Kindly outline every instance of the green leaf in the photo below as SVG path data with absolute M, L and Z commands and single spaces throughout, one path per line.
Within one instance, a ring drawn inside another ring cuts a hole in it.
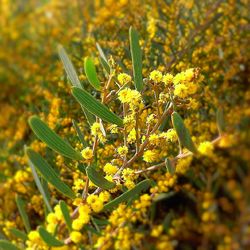
M 75 150 L 71 145 L 66 142 L 60 137 L 52 130 L 49 128 L 47 124 L 43 122 L 40 118 L 36 116 L 32 116 L 29 120 L 29 124 L 31 128 L 38 138 L 42 141 L 50 148 L 60 154 L 71 159 L 76 160 L 81 160 L 83 159 L 81 153 Z
M 31 230 L 31 228 L 28 216 L 25 210 L 25 208 L 26 204 L 25 204 L 24 200 L 22 200 L 17 194 L 16 199 L 16 203 L 20 214 L 22 219 L 27 233 Z
M 14 236 L 23 240 L 24 241 L 28 240 L 28 236 L 22 231 L 18 229 L 14 228 L 12 228 L 8 230 L 14 235 Z
M 67 226 L 70 231 L 72 230 L 72 223 L 69 210 L 66 203 L 63 200 L 59 202 L 59 203 L 64 219 Z
M 96 43 L 97 48 L 99 52 L 100 60 L 101 63 L 103 67 L 107 73 L 108 74 L 110 74 L 111 70 L 110 66 L 106 57 L 102 49 L 98 43 Z
M 81 130 L 77 124 L 75 120 L 72 120 L 73 125 L 77 133 L 79 139 L 83 146 L 83 147 L 87 147 L 88 145 L 84 139 L 84 136 Z
M 86 172 L 88 177 L 91 181 L 92 182 L 97 186 L 105 190 L 114 188 L 116 185 L 115 183 L 111 182 L 104 178 L 102 174 L 94 169 L 92 166 L 90 166 L 86 168 Z
M 91 113 L 81 105 L 81 107 L 83 111 L 89 125 L 91 127 L 96 120 L 94 115 Z
M 139 43 L 139 36 L 137 31 L 131 27 L 130 27 L 129 31 L 130 45 L 131 54 L 132 58 L 133 70 L 135 86 L 138 91 L 142 91 L 143 87 L 142 68 L 142 54 L 141 49 Z
M 187 128 L 186 128 L 184 123 L 181 117 L 177 112 L 173 112 L 171 116 L 173 125 L 177 133 L 180 144 L 181 144 L 189 150 L 194 153 L 198 151 L 197 150 L 192 140 L 189 132 Z
M 77 75 L 76 71 L 74 67 L 65 50 L 62 45 L 58 45 L 58 53 L 68 77 L 70 80 L 72 85 L 77 87 L 82 88 L 81 84 Z
M 145 180 L 144 180 L 139 183 L 133 188 L 132 189 L 125 192 L 121 195 L 108 203 L 105 205 L 104 206 L 104 211 L 109 210 L 123 202 L 128 201 L 129 199 L 134 197 L 144 190 L 148 189 L 151 185 L 151 181 L 147 179 Z
M 172 197 L 177 193 L 173 191 L 171 191 L 167 193 L 161 193 L 159 194 L 155 197 L 153 199 L 154 202 L 158 202 Z
M 58 175 L 50 165 L 37 153 L 31 149 L 30 148 L 26 148 L 26 153 L 29 159 L 35 167 L 40 173 L 43 177 L 43 178 L 53 185 L 57 190 L 66 196 L 73 199 L 75 198 L 75 195 L 73 191 L 63 182 L 61 180 Z
M 103 120 L 107 122 L 108 122 L 121 126 L 123 125 L 123 122 L 121 118 L 112 112 L 103 104 L 94 98 L 94 97 L 84 90 L 76 87 L 73 87 L 72 90 L 72 94 L 81 105 L 88 110 L 93 114 L 97 116 Z
M 166 157 L 165 162 L 167 171 L 172 175 L 175 173 L 175 168 L 172 163 L 171 160 L 170 160 L 167 158 Z
M 90 83 L 95 89 L 100 90 L 101 88 L 100 82 L 98 78 L 95 66 L 93 61 L 90 57 L 86 57 L 84 60 L 84 70 L 88 80 Z
M 63 246 L 64 244 L 64 243 L 55 238 L 55 237 L 44 228 L 41 225 L 38 229 L 39 234 L 42 239 L 48 246 L 52 247 L 56 247 Z
M 82 88 L 82 86 L 78 77 L 75 69 L 64 48 L 63 49 L 62 45 L 58 45 L 58 50 L 59 56 L 63 64 L 63 65 L 68 77 L 69 78 L 72 85 L 73 86 L 77 87 Z M 91 126 L 95 120 L 93 122 L 92 115 L 85 109 L 83 109 L 85 115 L 90 125 Z
M 6 240 L 0 240 L 0 249 L 5 250 L 19 250 L 19 248 L 14 245 L 10 242 Z
M 225 126 L 224 113 L 222 109 L 220 107 L 218 110 L 217 108 L 216 117 L 217 125 L 220 135 L 225 131 Z
M 37 187 L 41 194 L 43 199 L 46 206 L 50 213 L 51 212 L 53 211 L 51 207 L 49 202 L 49 198 L 48 198 L 44 189 L 42 185 L 38 175 L 36 171 L 35 167 L 31 161 L 29 160 L 28 159 L 28 163 L 31 169 L 34 179 L 35 182 Z

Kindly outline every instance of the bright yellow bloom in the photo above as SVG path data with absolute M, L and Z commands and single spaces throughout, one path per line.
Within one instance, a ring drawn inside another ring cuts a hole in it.
M 207 141 L 200 143 L 199 148 L 198 146 L 198 150 L 202 155 L 206 155 L 211 156 L 213 154 L 214 146 L 211 142 Z
M 75 219 L 74 221 L 73 219 L 72 225 L 72 229 L 78 231 L 80 231 L 84 225 L 83 221 L 80 219 Z
M 93 158 L 93 154 L 92 150 L 88 147 L 85 147 L 87 148 L 83 149 L 81 153 L 84 159 L 89 160 Z
M 131 80 L 131 76 L 125 73 L 120 73 L 117 78 L 120 84 L 123 85 L 124 85 L 130 82 Z
M 70 234 L 70 239 L 73 241 L 71 242 L 78 243 L 82 240 L 82 234 L 81 233 L 76 231 L 72 231 Z
M 155 150 L 148 150 L 144 152 L 143 156 L 143 160 L 149 163 L 151 163 L 155 161 L 159 158 L 159 154 L 158 150 L 154 149 Z
M 167 74 L 164 75 L 162 80 L 166 86 L 168 86 L 173 83 L 173 78 L 174 78 L 172 74 L 167 73 Z
M 124 146 L 120 146 L 122 147 L 118 147 L 117 151 L 119 155 L 124 156 L 126 156 L 128 152 L 128 147 Z
M 155 82 L 156 83 L 158 83 L 162 81 L 162 77 L 163 77 L 161 72 L 157 70 L 155 70 L 151 72 L 149 78 L 151 80 Z
M 118 93 L 118 99 L 123 103 L 127 103 L 133 105 L 138 105 L 142 100 L 141 94 L 136 90 L 128 89 L 130 88 L 126 88 L 122 90 Z
M 106 174 L 110 174 L 111 175 L 115 174 L 118 170 L 118 167 L 111 164 L 112 163 L 109 163 L 105 164 L 105 165 L 103 169 Z
M 174 95 L 179 97 L 182 98 L 186 98 L 188 95 L 189 94 L 188 89 L 184 84 L 177 84 L 176 86 L 175 84 Z

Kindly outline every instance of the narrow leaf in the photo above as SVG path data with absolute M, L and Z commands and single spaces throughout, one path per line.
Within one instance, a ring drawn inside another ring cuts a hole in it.
M 102 174 L 94 169 L 94 168 L 90 166 L 86 168 L 86 172 L 88 177 L 91 181 L 92 182 L 97 186 L 105 190 L 114 188 L 116 185 L 115 183 L 111 182 L 104 178 Z
M 58 53 L 68 77 L 70 80 L 72 85 L 80 88 L 82 87 L 78 77 L 76 71 L 74 67 L 65 50 L 62 45 L 58 45 Z
M 99 52 L 100 60 L 101 63 L 107 74 L 110 74 L 111 71 L 110 66 L 106 57 L 102 49 L 98 43 L 96 43 L 97 48 Z
M 44 189 L 42 185 L 38 175 L 36 171 L 35 167 L 31 161 L 29 160 L 28 159 L 28 163 L 31 169 L 34 179 L 35 182 L 37 187 L 41 194 L 45 204 L 49 212 L 52 212 L 52 209 L 49 202 L 49 198 L 48 198 Z
M 22 231 L 19 231 L 21 230 L 14 228 L 12 228 L 8 230 L 14 235 L 14 236 L 23 240 L 24 241 L 28 240 L 28 236 Z
M 112 112 L 103 104 L 97 100 L 91 95 L 89 93 L 82 89 L 76 88 L 78 87 L 73 87 L 72 90 L 72 94 L 81 105 L 88 110 L 93 114 L 97 116 L 103 120 L 107 122 L 113 123 L 119 126 L 123 126 L 123 122 L 121 118 Z
M 149 180 L 144 180 L 139 183 L 133 188 L 132 189 L 125 192 L 121 195 L 108 203 L 105 205 L 103 210 L 109 210 L 123 202 L 125 202 L 129 200 L 129 199 L 134 197 L 144 190 L 148 189 L 151 185 L 151 181 Z
M 0 240 L 0 249 L 5 250 L 19 250 L 19 248 L 14 245 L 10 242 L 6 240 Z
M 88 145 L 84 139 L 84 136 L 81 130 L 77 124 L 75 120 L 72 120 L 73 125 L 77 133 L 79 139 L 83 146 L 83 147 L 87 147 Z
M 93 87 L 98 90 L 100 90 L 101 87 L 100 82 L 98 78 L 95 66 L 93 61 L 90 57 L 86 57 L 84 61 L 84 70 L 88 80 Z
M 63 200 L 59 202 L 60 208 L 62 212 L 65 222 L 67 226 L 70 231 L 72 230 L 72 223 L 69 210 L 66 203 Z
M 55 237 L 44 228 L 41 225 L 38 229 L 39 234 L 42 239 L 48 246 L 52 247 L 56 247 L 63 246 L 64 244 L 64 243 L 55 238 Z
M 16 196 L 16 203 L 20 214 L 22 219 L 27 233 L 31 230 L 31 228 L 28 216 L 25 210 L 25 208 L 26 204 L 25 204 L 24 200 L 23 200 L 18 196 Z
M 217 108 L 216 117 L 217 125 L 220 135 L 222 134 L 225 129 L 225 123 L 223 110 L 220 108 L 218 110 Z
M 133 70 L 135 86 L 138 91 L 142 91 L 143 87 L 142 68 L 142 54 L 141 49 L 139 43 L 139 36 L 137 31 L 131 27 L 130 27 L 129 31 L 130 45 L 131 54 L 132 58 Z
M 46 180 L 50 183 L 60 192 L 66 196 L 73 199 L 75 198 L 75 195 L 73 191 L 63 182 L 61 180 L 57 174 L 51 166 L 37 153 L 31 149 L 30 148 L 26 148 L 26 153 L 29 159 L 35 167 L 43 177 Z
M 175 169 L 171 161 L 171 159 L 170 161 L 167 157 L 165 160 L 165 162 L 167 171 L 172 175 L 175 173 Z
M 197 150 L 192 140 L 188 130 L 185 126 L 185 125 L 181 117 L 177 112 L 173 112 L 171 116 L 173 125 L 177 133 L 179 141 L 182 145 L 192 152 L 195 153 Z
M 58 45 L 58 53 L 68 77 L 69 78 L 72 85 L 73 86 L 77 87 L 82 88 L 82 86 L 78 77 L 75 69 L 64 48 L 63 49 L 62 45 Z M 94 121 L 92 122 L 93 119 L 91 119 L 92 114 L 88 114 L 90 113 L 86 110 L 84 108 L 83 110 L 88 122 L 92 125 Z
M 42 141 L 50 148 L 60 154 L 71 159 L 76 160 L 81 160 L 82 158 L 81 153 L 75 150 L 71 145 L 66 142 L 60 137 L 52 130 L 49 128 L 47 124 L 43 122 L 40 118 L 36 116 L 32 116 L 29 120 L 29 124 L 31 128 L 38 138 Z

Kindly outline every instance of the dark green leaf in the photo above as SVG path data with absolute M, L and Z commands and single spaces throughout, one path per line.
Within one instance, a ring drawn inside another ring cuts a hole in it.
M 139 43 L 139 36 L 137 31 L 131 27 L 130 27 L 129 31 L 130 45 L 131 54 L 132 58 L 133 70 L 135 86 L 138 91 L 142 91 L 143 87 L 142 68 L 142 54 L 141 49 Z
M 66 203 L 63 200 L 59 202 L 59 203 L 64 219 L 67 226 L 70 231 L 72 230 L 72 223 L 69 210 Z
M 53 185 L 57 190 L 66 196 L 73 199 L 75 198 L 75 195 L 73 191 L 63 182 L 61 180 L 58 175 L 50 165 L 37 153 L 31 149 L 27 148 L 26 149 L 26 153 L 29 159 L 35 167 L 40 173 L 43 177 L 43 178 Z
M 12 228 L 8 230 L 14 235 L 14 236 L 23 240 L 24 241 L 28 240 L 28 238 L 26 234 L 22 231 L 19 231 L 21 230 L 14 228 Z
M 151 181 L 149 180 L 144 180 L 139 183 L 133 188 L 132 189 L 127 191 L 118 197 L 111 201 L 105 205 L 104 206 L 104 211 L 109 210 L 123 202 L 125 202 L 132 198 L 133 198 L 137 195 L 144 190 L 148 189 L 151 185 Z
M 28 216 L 25 210 L 25 208 L 26 204 L 25 204 L 24 200 L 23 200 L 18 196 L 16 196 L 16 203 L 20 214 L 24 224 L 26 231 L 27 232 L 28 232 L 32 229 L 31 228 Z
M 98 90 L 100 90 L 101 87 L 100 82 L 98 78 L 95 66 L 93 61 L 90 57 L 86 57 L 84 61 L 84 70 L 88 80 L 93 87 Z
M 10 242 L 6 240 L 0 240 L 0 249 L 5 250 L 19 250 L 19 248 L 18 248 Z
M 73 86 L 79 87 L 80 88 L 82 87 L 76 72 L 74 67 L 65 50 L 62 45 L 58 45 L 58 53 L 68 77 L 70 80 Z
M 77 133 L 79 139 L 83 146 L 83 147 L 87 147 L 88 145 L 84 139 L 84 136 L 81 130 L 77 124 L 75 120 L 72 121 L 72 122 L 75 129 Z
M 106 57 L 102 49 L 98 43 L 96 43 L 97 48 L 99 52 L 100 57 L 100 61 L 107 74 L 110 74 L 111 71 L 110 66 Z
M 192 152 L 195 153 L 197 150 L 192 140 L 188 130 L 185 126 L 185 125 L 181 117 L 177 112 L 173 112 L 171 118 L 172 118 L 172 122 L 175 129 L 177 133 L 180 144 L 182 145 Z
M 52 247 L 56 247 L 63 246 L 64 244 L 64 243 L 55 238 L 55 237 L 44 228 L 41 225 L 38 229 L 39 234 L 42 239 L 48 246 Z
M 86 168 L 86 172 L 88 177 L 89 177 L 90 181 L 94 183 L 97 186 L 105 190 L 114 188 L 116 186 L 115 183 L 111 182 L 104 178 L 102 174 L 94 169 L 92 166 L 90 166 Z
M 84 90 L 76 87 L 73 87 L 72 90 L 72 94 L 81 105 L 88 110 L 93 114 L 97 116 L 103 120 L 107 122 L 113 123 L 119 126 L 123 126 L 123 122 L 121 118 L 112 112 L 103 104 L 94 98 L 94 97 Z
M 225 123 L 223 111 L 220 107 L 219 109 L 217 109 L 216 115 L 217 125 L 220 135 L 225 131 Z
M 172 175 L 175 173 L 175 168 L 172 163 L 171 160 L 170 160 L 167 158 L 166 157 L 165 162 L 167 171 Z
M 71 159 L 77 160 L 81 160 L 83 159 L 80 152 L 76 151 L 73 147 L 66 142 L 60 137 L 52 130 L 49 128 L 47 124 L 43 122 L 40 118 L 36 116 L 32 116 L 29 120 L 29 124 L 31 128 L 38 138 L 45 143 L 48 147 L 62 155 Z
M 171 191 L 167 193 L 161 193 L 159 194 L 155 197 L 154 197 L 153 201 L 156 202 L 157 202 L 170 198 L 176 194 L 174 191 Z
M 38 189 L 40 192 L 47 208 L 50 211 L 48 212 L 52 212 L 52 209 L 49 202 L 49 197 L 47 197 L 47 195 L 42 185 L 38 175 L 36 171 L 35 167 L 31 161 L 29 160 L 28 159 L 28 163 L 30 167 L 36 184 Z

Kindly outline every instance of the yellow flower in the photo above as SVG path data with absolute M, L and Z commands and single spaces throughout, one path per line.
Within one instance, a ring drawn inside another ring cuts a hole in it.
M 125 73 L 120 73 L 117 78 L 118 78 L 119 83 L 122 85 L 124 85 L 130 82 L 131 80 L 131 76 Z
M 84 159 L 89 160 L 93 158 L 93 154 L 92 150 L 88 147 L 85 147 L 87 148 L 83 149 L 81 153 Z
M 112 163 L 109 163 L 105 164 L 105 165 L 103 169 L 106 174 L 110 174 L 111 175 L 115 174 L 118 170 L 118 167 L 111 164 Z
M 154 226 L 153 230 L 151 231 L 151 235 L 152 237 L 156 237 L 160 236 L 163 230 L 163 226 L 161 225 L 157 226 Z
M 118 98 L 121 102 L 122 103 L 127 103 L 134 106 L 140 104 L 140 103 L 142 100 L 141 94 L 136 90 L 128 89 L 130 88 L 126 88 L 122 90 L 118 93 Z
M 143 160 L 149 163 L 151 163 L 155 161 L 159 158 L 159 154 L 158 150 L 154 149 L 155 150 L 148 150 L 144 152 L 143 156 Z
M 73 230 L 70 234 L 70 239 L 73 241 L 71 242 L 78 243 L 82 240 L 82 236 L 80 232 L 74 231 Z
M 208 141 L 207 141 L 200 143 L 200 144 L 198 148 L 198 150 L 202 155 L 206 155 L 211 156 L 213 153 L 214 147 L 212 143 Z
M 72 229 L 78 231 L 80 231 L 84 225 L 84 224 L 82 220 L 78 218 L 79 219 L 73 220 L 72 225 Z
M 124 156 L 126 156 L 128 152 L 128 147 L 124 146 L 120 146 L 122 147 L 118 147 L 117 151 L 119 155 Z
M 184 84 L 177 84 L 176 86 L 175 84 L 174 95 L 179 97 L 182 98 L 186 98 L 188 95 L 189 94 L 188 89 Z
M 155 82 L 156 83 L 157 83 L 161 82 L 162 78 L 163 77 L 161 72 L 157 70 L 155 70 L 151 72 L 149 78 L 151 80 Z
M 164 75 L 162 80 L 166 86 L 167 86 L 173 83 L 173 78 L 174 78 L 172 74 L 167 73 L 167 74 Z
M 95 122 L 94 122 L 91 127 L 91 134 L 95 136 L 96 136 L 101 133 L 100 124 L 101 123 Z

